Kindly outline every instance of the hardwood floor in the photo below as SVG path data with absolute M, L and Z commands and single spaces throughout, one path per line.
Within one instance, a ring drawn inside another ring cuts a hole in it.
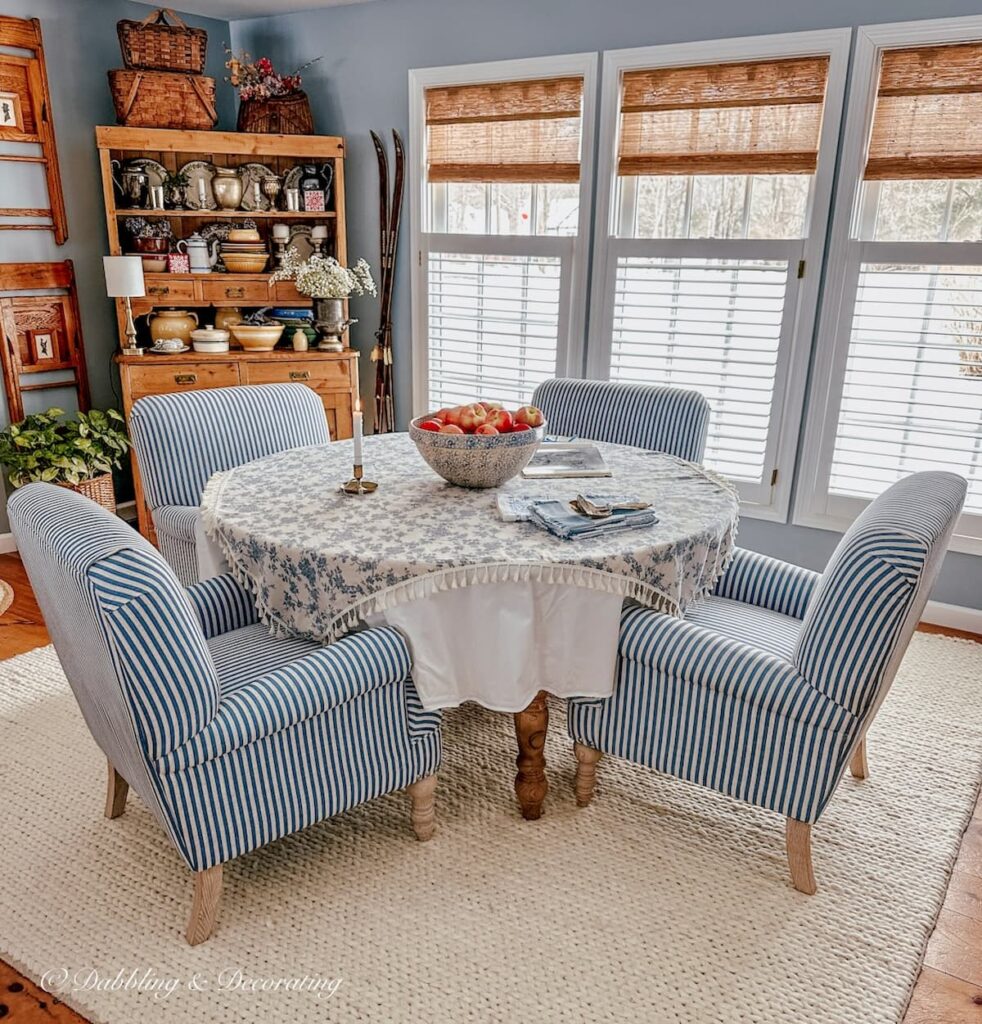
M 926 952 L 923 966 L 903 1024 L 982 1024 L 982 796 L 966 831 L 944 904 Z M 0 661 L 50 642 L 19 558 L 15 555 L 0 555 L 0 577 L 10 583 L 16 593 L 11 607 L 0 618 Z M 84 1019 L 36 986 L 4 962 L 0 960 L 0 1019 L 17 1024 L 85 1024 Z M 982 638 L 931 625 L 924 631 L 966 636 L 982 643 Z

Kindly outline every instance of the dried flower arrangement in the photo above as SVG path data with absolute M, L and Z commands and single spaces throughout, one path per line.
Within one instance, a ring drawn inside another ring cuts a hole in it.
M 239 97 L 241 101 L 261 100 L 292 95 L 299 92 L 302 86 L 301 73 L 321 58 L 316 58 L 302 65 L 291 74 L 283 75 L 275 70 L 269 57 L 262 57 L 254 61 L 249 53 L 243 52 L 236 54 L 226 44 L 225 49 L 227 58 L 225 66 L 231 71 L 227 79 L 239 92 Z

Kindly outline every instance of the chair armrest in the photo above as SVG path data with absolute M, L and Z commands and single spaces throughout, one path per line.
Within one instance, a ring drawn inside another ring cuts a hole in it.
M 738 548 L 726 572 L 716 585 L 714 595 L 727 598 L 774 611 L 802 620 L 821 574 L 777 559 L 744 549 Z
M 198 617 L 206 639 L 210 638 L 256 623 L 258 616 L 252 595 L 230 574 L 226 573 L 195 584 L 186 589 L 186 593 Z
M 662 673 L 728 696 L 749 705 L 802 722 L 833 730 L 853 724 L 856 720 L 851 713 L 811 685 L 791 662 L 749 645 L 688 622 L 642 608 L 632 607 L 622 617 L 620 648 L 621 658 L 650 667 L 653 673 Z
M 178 539 L 190 542 L 194 541 L 196 524 L 200 514 L 198 507 L 194 506 L 168 505 L 161 505 L 152 509 L 151 514 L 155 529 Z
M 158 767 L 165 773 L 179 771 L 223 755 L 331 710 L 374 690 L 403 681 L 408 677 L 411 665 L 410 654 L 402 636 L 395 629 L 384 627 L 354 634 L 295 660 L 222 696 L 215 717 L 183 746 L 158 761 Z

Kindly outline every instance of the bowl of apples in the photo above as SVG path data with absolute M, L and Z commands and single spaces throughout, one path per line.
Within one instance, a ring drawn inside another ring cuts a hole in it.
M 533 406 L 524 406 L 512 413 L 497 402 L 482 401 L 460 406 L 444 408 L 413 420 L 409 426 L 409 434 L 423 458 L 436 473 L 451 484 L 471 488 L 497 488 L 519 474 L 529 462 L 544 437 L 544 419 L 540 410 Z

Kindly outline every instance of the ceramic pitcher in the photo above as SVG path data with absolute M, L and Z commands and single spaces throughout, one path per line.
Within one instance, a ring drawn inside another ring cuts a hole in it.
M 218 239 L 206 239 L 195 231 L 189 238 L 180 240 L 177 244 L 178 252 L 184 252 L 189 256 L 190 273 L 209 273 L 216 264 L 218 257 Z

